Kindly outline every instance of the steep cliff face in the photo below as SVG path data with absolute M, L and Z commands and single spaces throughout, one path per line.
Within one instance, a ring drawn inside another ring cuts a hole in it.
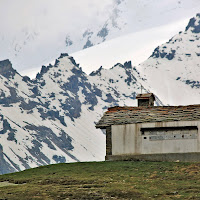
M 199 88 L 200 88 L 199 78 L 200 74 L 200 14 L 197 14 L 196 17 L 192 18 L 189 22 L 185 30 L 176 35 L 172 38 L 166 43 L 162 45 L 157 47 L 149 58 L 137 68 L 137 69 L 144 81 L 144 85 L 149 85 L 151 91 L 155 93 L 159 96 L 163 103 L 173 105 L 177 105 L 184 104 L 182 105 L 193 104 L 199 104 L 200 92 Z
M 140 85 L 135 77 L 136 73 L 135 68 L 132 67 L 130 62 L 123 64 L 116 64 L 112 69 L 103 69 L 102 67 L 89 75 L 85 74 L 73 58 L 66 54 L 63 54 L 55 61 L 55 65 L 43 66 L 40 73 L 37 74 L 37 78 L 33 80 L 27 77 L 23 77 L 13 69 L 11 63 L 7 60 L 0 62 L 0 118 L 0 155 L 1 159 L 0 164 L 0 173 L 7 173 L 28 168 L 52 163 L 82 161 L 93 161 L 104 160 L 105 152 L 105 135 L 102 131 L 95 128 L 95 124 L 108 107 L 118 105 L 136 105 L 135 95 L 140 91 Z

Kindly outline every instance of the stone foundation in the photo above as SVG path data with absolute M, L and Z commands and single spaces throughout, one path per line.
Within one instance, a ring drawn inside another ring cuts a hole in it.
M 108 155 L 104 158 L 108 161 L 159 161 L 164 162 L 162 161 L 175 162 L 200 162 L 200 153 L 168 153 L 164 154 L 149 154 L 131 155 Z

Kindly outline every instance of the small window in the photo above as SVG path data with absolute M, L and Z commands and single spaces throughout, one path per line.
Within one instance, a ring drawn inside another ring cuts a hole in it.
M 180 126 L 178 127 L 151 127 L 141 128 L 141 135 L 143 135 L 143 139 L 149 139 L 149 141 L 165 140 L 169 140 L 192 139 L 197 139 L 198 137 L 198 127 L 196 126 Z

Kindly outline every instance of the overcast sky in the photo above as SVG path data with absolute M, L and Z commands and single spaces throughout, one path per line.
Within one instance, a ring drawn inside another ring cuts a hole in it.
M 29 68 L 44 64 L 49 59 L 54 59 L 61 53 L 66 51 L 65 39 L 68 33 L 78 34 L 91 24 L 102 22 L 107 18 L 115 0 L 42 0 L 0 0 L 0 60 L 6 59 L 10 59 L 13 64 L 13 67 L 19 71 Z
M 98 16 L 103 16 L 108 15 L 109 8 L 112 4 L 113 0 L 74 0 L 76 1 L 70 0 L 33 0 L 0 0 L 0 7 L 1 31 L 3 27 L 4 32 L 10 31 L 10 32 L 19 30 L 25 26 L 30 26 L 28 27 L 36 26 L 48 30 L 50 29 L 49 24 L 52 24 L 52 28 L 60 29 L 65 30 L 70 27 L 76 29 L 77 27 L 84 26 L 89 22 L 103 19 Z M 104 11 L 107 7 L 106 12 Z
M 42 64 L 47 64 L 51 61 L 55 60 L 61 53 L 68 52 L 66 46 L 65 41 L 67 34 L 80 35 L 91 25 L 98 24 L 104 24 L 109 17 L 113 10 L 114 3 L 118 2 L 120 0 L 0 0 L 0 60 L 9 59 L 13 63 L 13 67 L 21 73 L 23 70 L 35 68 L 40 68 Z M 130 11 L 124 16 L 125 23 L 129 24 L 130 32 L 134 29 L 140 31 L 157 27 L 179 20 L 195 16 L 197 10 L 199 11 L 200 0 L 127 0 L 126 8 Z M 155 39 L 149 37 L 148 32 L 146 32 L 150 42 Z M 103 56 L 100 60 L 105 60 L 103 54 L 106 51 L 102 51 L 101 56 Z M 97 60 L 95 59 L 91 63 L 92 67 Z M 87 55 L 89 62 L 91 59 L 91 55 Z M 99 66 L 104 64 L 100 62 L 96 64 Z M 169 11 L 174 14 L 169 15 Z M 85 61 L 80 60 L 80 64 Z M 171 38 L 167 35 L 166 39 Z M 139 37 L 134 39 L 138 41 Z M 118 59 L 118 56 L 113 55 Z M 86 55 L 82 57 L 85 59 Z

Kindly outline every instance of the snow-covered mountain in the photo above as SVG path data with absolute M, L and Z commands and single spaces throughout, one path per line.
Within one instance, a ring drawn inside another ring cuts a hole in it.
M 135 67 L 139 75 L 137 78 L 148 90 L 157 94 L 165 105 L 180 105 L 199 104 L 199 65 L 200 61 L 199 50 L 200 41 L 199 26 L 199 14 L 187 21 L 184 29 L 181 28 L 170 40 L 155 48 L 155 43 L 151 44 L 153 54 L 149 54 L 149 46 L 144 46 L 148 41 L 146 32 L 140 32 L 137 34 L 131 34 L 105 42 L 104 43 L 76 53 L 72 55 L 78 60 L 85 71 L 89 72 L 96 65 L 96 61 L 103 63 L 103 66 L 110 61 L 114 62 L 116 60 L 126 60 L 131 59 L 132 63 Z M 159 39 L 160 35 L 165 34 L 165 29 L 152 29 L 150 33 Z M 138 62 L 147 57 L 146 61 L 137 66 L 140 62 Z M 133 43 L 138 50 L 133 51 Z M 134 38 L 139 41 L 140 42 L 134 43 Z M 142 36 L 142 39 L 140 40 L 138 35 Z M 172 26 L 171 29 L 176 28 Z M 132 55 L 138 55 L 135 57 Z
M 149 58 L 139 66 L 132 67 L 131 62 L 125 62 L 124 65 L 118 64 L 109 69 L 100 68 L 88 75 L 84 71 L 75 61 L 72 57 L 67 54 L 62 54 L 54 63 L 47 66 L 43 66 L 40 73 L 38 73 L 36 79 L 31 80 L 29 77 L 22 76 L 15 70 L 14 70 L 10 61 L 6 60 L 0 62 L 0 169 L 0 173 L 6 173 L 52 163 L 103 160 L 105 155 L 105 134 L 100 130 L 95 130 L 95 124 L 107 108 L 111 106 L 120 105 L 135 106 L 136 102 L 135 98 L 137 93 L 140 93 L 141 84 L 149 91 L 153 92 L 158 96 L 157 105 L 167 104 L 174 105 L 199 103 L 200 91 L 199 73 L 200 53 L 200 13 L 196 17 L 192 18 L 184 31 L 179 33 L 171 39 L 167 43 L 157 47 Z
M 159 96 L 161 100 L 164 104 L 177 105 L 199 104 L 200 94 L 200 32 L 200 14 L 197 14 L 195 18 L 191 18 L 187 26 L 184 31 L 176 35 L 167 42 L 162 45 L 157 47 L 149 58 L 144 62 L 137 67 L 137 71 L 140 73 L 140 77 L 144 80 L 142 83 L 147 88 Z
M 177 22 L 177 21 L 187 19 L 193 15 L 194 15 L 195 11 L 198 12 L 198 8 L 200 8 L 199 1 L 197 0 L 190 1 L 184 0 L 170 0 L 166 1 L 152 0 L 137 0 L 133 1 L 129 0 L 114 0 L 113 8 L 110 8 L 110 13 L 107 19 L 99 24 L 92 24 L 80 33 L 79 35 L 71 33 L 72 34 L 68 33 L 66 40 L 67 52 L 72 53 L 76 52 L 81 50 L 101 43 L 108 40 L 128 34 L 143 31 L 147 31 L 150 29 Z
M 185 28 L 190 18 L 194 16 L 200 9 L 200 5 L 198 0 L 193 1 L 181 0 L 182 1 L 176 0 L 163 1 L 155 0 L 140 0 L 133 1 L 129 0 L 125 0 L 119 2 L 115 9 L 117 9 L 117 16 L 115 17 L 115 21 L 118 26 L 112 26 L 112 15 L 112 11 L 109 19 L 103 24 L 94 26 L 90 28 L 90 35 L 88 40 L 80 34 L 78 37 L 73 39 L 73 44 L 67 47 L 67 52 L 76 52 L 71 55 L 81 64 L 83 69 L 86 73 L 90 73 L 92 70 L 96 69 L 101 65 L 108 69 L 117 62 L 123 63 L 128 60 L 132 60 L 132 64 L 136 66 L 145 61 L 153 51 L 155 47 L 165 42 L 170 38 Z M 102 39 L 98 34 L 104 27 L 108 27 L 106 32 L 109 33 Z M 80 51 L 88 41 L 94 46 Z
M 28 77 L 21 76 L 17 71 L 13 69 L 9 60 L 0 61 L 0 150 L 0 173 L 6 173 L 46 164 L 64 162 L 87 161 L 93 161 L 104 160 L 105 152 L 105 135 L 102 131 L 95 128 L 95 124 L 102 115 L 107 107 L 118 105 L 136 105 L 136 93 L 139 93 L 141 86 L 135 77 L 137 73 L 129 61 L 123 65 L 118 64 L 110 69 L 106 69 L 100 68 L 89 75 L 85 74 L 73 58 L 66 54 L 63 54 L 55 61 L 55 65 L 43 66 L 36 79 L 32 80 Z
M 89 52 L 85 51 L 72 56 L 86 68 L 91 67 L 90 72 L 95 70 L 102 65 L 108 68 L 119 62 L 124 62 L 131 59 L 135 65 L 135 60 L 138 56 L 137 52 L 139 48 L 140 55 L 144 54 L 146 55 L 151 53 L 154 45 L 157 45 L 171 37 L 185 26 L 185 21 L 192 17 L 199 11 L 200 7 L 199 0 L 140 0 L 117 0 L 109 1 L 103 10 L 96 13 L 91 14 L 92 9 L 89 10 L 87 18 L 81 18 L 80 10 L 75 7 L 70 8 L 72 3 L 68 2 L 60 1 L 55 2 L 46 0 L 38 6 L 34 1 L 22 4 L 13 2 L 12 7 L 8 4 L 5 10 L 3 4 L 1 4 L 0 11 L 0 17 L 5 20 L 0 21 L 1 30 L 0 37 L 0 60 L 9 59 L 21 74 L 30 74 L 38 71 L 40 66 L 50 62 L 59 56 L 61 52 L 73 53 L 89 47 L 94 47 L 107 41 L 116 40 L 104 45 L 109 47 L 116 43 L 117 49 L 122 51 L 110 53 L 104 53 L 105 47 L 101 52 L 95 53 L 101 55 L 99 59 L 96 59 L 97 56 L 91 56 L 95 59 L 89 59 L 91 51 L 94 52 L 94 49 Z M 85 2 L 80 1 L 76 1 L 76 5 L 80 4 L 83 8 Z M 145 60 L 148 56 L 144 56 L 138 61 L 140 62 Z M 154 34 L 160 30 L 164 30 L 162 33 Z M 108 54 L 111 59 L 105 58 Z M 87 57 L 87 61 L 85 65 L 85 57 Z M 50 4 L 52 9 L 48 9 Z M 73 13 L 68 11 L 73 9 Z M 127 38 L 124 41 L 122 37 Z M 31 8 L 36 11 L 32 12 Z M 127 42 L 129 45 L 124 46 Z M 104 63 L 100 63 L 103 59 Z M 96 61 L 95 66 L 93 61 Z

